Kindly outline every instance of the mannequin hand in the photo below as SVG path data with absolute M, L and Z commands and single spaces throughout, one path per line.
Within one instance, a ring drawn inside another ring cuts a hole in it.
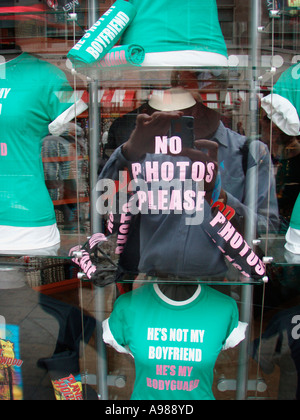
M 155 149 L 155 136 L 163 136 L 167 135 L 170 125 L 171 119 L 179 118 L 183 114 L 181 111 L 167 112 L 156 111 L 151 115 L 143 114 L 137 115 L 136 126 L 129 139 L 123 146 L 123 153 L 128 160 L 135 161 L 139 160 L 147 153 L 154 153 Z

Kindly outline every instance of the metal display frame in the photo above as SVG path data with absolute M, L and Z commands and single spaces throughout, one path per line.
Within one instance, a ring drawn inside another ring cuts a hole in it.
M 242 400 L 246 399 L 248 389 L 257 390 L 261 385 L 259 381 L 248 381 L 249 359 L 249 350 L 252 312 L 253 294 L 253 285 L 242 285 L 242 300 L 240 314 L 241 321 L 248 323 L 248 332 L 245 339 L 240 345 L 237 378 L 236 380 L 226 379 L 222 382 L 230 385 L 231 389 L 236 389 L 236 400 Z M 99 216 L 96 212 L 96 204 L 95 187 L 97 180 L 95 174 L 97 174 L 97 162 L 95 158 L 98 152 L 98 147 L 100 135 L 99 131 L 101 115 L 101 110 L 97 98 L 98 80 L 94 79 L 90 84 L 90 147 L 91 199 L 91 219 L 92 233 L 101 232 L 101 221 Z M 258 92 L 258 54 L 260 18 L 260 8 L 261 4 L 260 0 L 251 0 L 251 48 L 249 72 L 250 88 L 250 137 L 257 138 L 258 131 L 257 120 L 257 103 L 256 96 Z M 95 288 L 95 295 L 97 319 L 97 334 L 98 346 L 97 351 L 98 355 L 97 366 L 97 384 L 99 397 L 103 400 L 108 399 L 108 388 L 109 379 L 107 375 L 106 354 L 105 345 L 102 339 L 102 329 L 101 324 L 103 319 L 101 313 L 104 307 L 104 289 L 97 286 Z M 250 208 L 254 209 L 255 203 L 257 179 L 256 169 L 254 168 L 247 173 L 247 190 L 248 192 L 247 203 Z M 255 212 L 251 211 L 252 217 L 247 220 L 245 239 L 250 243 L 255 243 L 256 235 L 254 216 Z M 91 26 L 98 20 L 97 11 L 97 4 L 96 0 L 89 0 L 89 8 L 88 13 L 89 25 Z M 258 153 L 254 148 L 252 152 L 254 156 Z

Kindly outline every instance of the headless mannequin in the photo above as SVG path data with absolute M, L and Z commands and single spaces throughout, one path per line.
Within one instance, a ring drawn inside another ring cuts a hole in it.
M 7 266 L 3 265 L 4 266 L 0 266 L 0 290 L 7 289 L 13 289 L 20 288 L 24 287 L 26 283 L 25 274 L 23 271 L 16 267 Z M 4 57 L 5 61 L 10 61 L 16 58 L 22 54 L 22 50 L 16 46 L 12 48 L 7 48 L 7 46 L 3 44 L 3 48 L 1 48 L 0 56 Z

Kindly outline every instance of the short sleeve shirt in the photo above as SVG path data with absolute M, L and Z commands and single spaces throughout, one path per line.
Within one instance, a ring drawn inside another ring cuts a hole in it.
M 186 301 L 180 307 L 161 298 L 155 285 L 145 285 L 134 291 L 121 296 L 116 301 L 110 319 L 104 322 L 104 341 L 114 346 L 118 351 L 123 352 L 128 348 L 135 361 L 136 376 L 132 400 L 213 400 L 212 386 L 213 382 L 213 371 L 216 360 L 228 339 L 233 336 L 238 329 L 238 311 L 236 303 L 233 299 L 205 285 L 201 285 L 200 293 L 190 302 Z

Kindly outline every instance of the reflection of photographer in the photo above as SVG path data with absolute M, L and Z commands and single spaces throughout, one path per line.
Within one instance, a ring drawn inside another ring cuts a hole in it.
M 172 74 L 172 88 L 157 95 L 153 95 L 145 109 L 148 111 L 137 116 L 135 129 L 124 138 L 125 142 L 115 151 L 101 174 L 101 178 L 118 179 L 119 171 L 127 169 L 131 175 L 132 164 L 137 162 L 141 165 L 140 178 L 150 168 L 161 173 L 162 166 L 166 168 L 167 162 L 174 163 L 177 170 L 173 178 L 181 179 L 183 172 L 186 178 L 192 179 L 191 167 L 193 162 L 201 162 L 214 164 L 214 173 L 210 182 L 204 182 L 206 203 L 205 208 L 209 213 L 212 192 L 218 191 L 217 199 L 221 206 L 228 206 L 235 211 L 234 219 L 237 226 L 242 227 L 250 211 L 246 204 L 246 179 L 247 169 L 256 165 L 258 170 L 258 185 L 256 222 L 260 230 L 266 229 L 268 203 L 270 206 L 270 226 L 274 230 L 277 220 L 277 207 L 274 186 L 271 182 L 270 203 L 268 201 L 269 187 L 265 181 L 269 174 L 269 155 L 266 147 L 260 142 L 254 142 L 260 152 L 258 162 L 251 156 L 245 144 L 246 138 L 226 128 L 221 121 L 220 113 L 205 106 L 200 100 L 199 89 L 220 89 L 220 82 L 207 74 L 188 72 Z M 187 227 L 184 216 L 174 213 L 144 214 L 140 217 L 139 226 L 140 255 L 139 266 L 140 272 L 165 273 L 181 276 L 223 276 L 227 270 L 222 253 L 205 233 L 202 225 Z M 167 136 L 171 119 L 178 118 L 184 115 L 194 117 L 195 148 L 182 148 L 179 154 L 155 154 L 155 136 Z M 221 185 L 217 185 L 217 173 L 219 173 Z M 179 87 L 183 88 L 180 95 L 175 95 Z M 121 124 L 120 119 L 117 124 Z

